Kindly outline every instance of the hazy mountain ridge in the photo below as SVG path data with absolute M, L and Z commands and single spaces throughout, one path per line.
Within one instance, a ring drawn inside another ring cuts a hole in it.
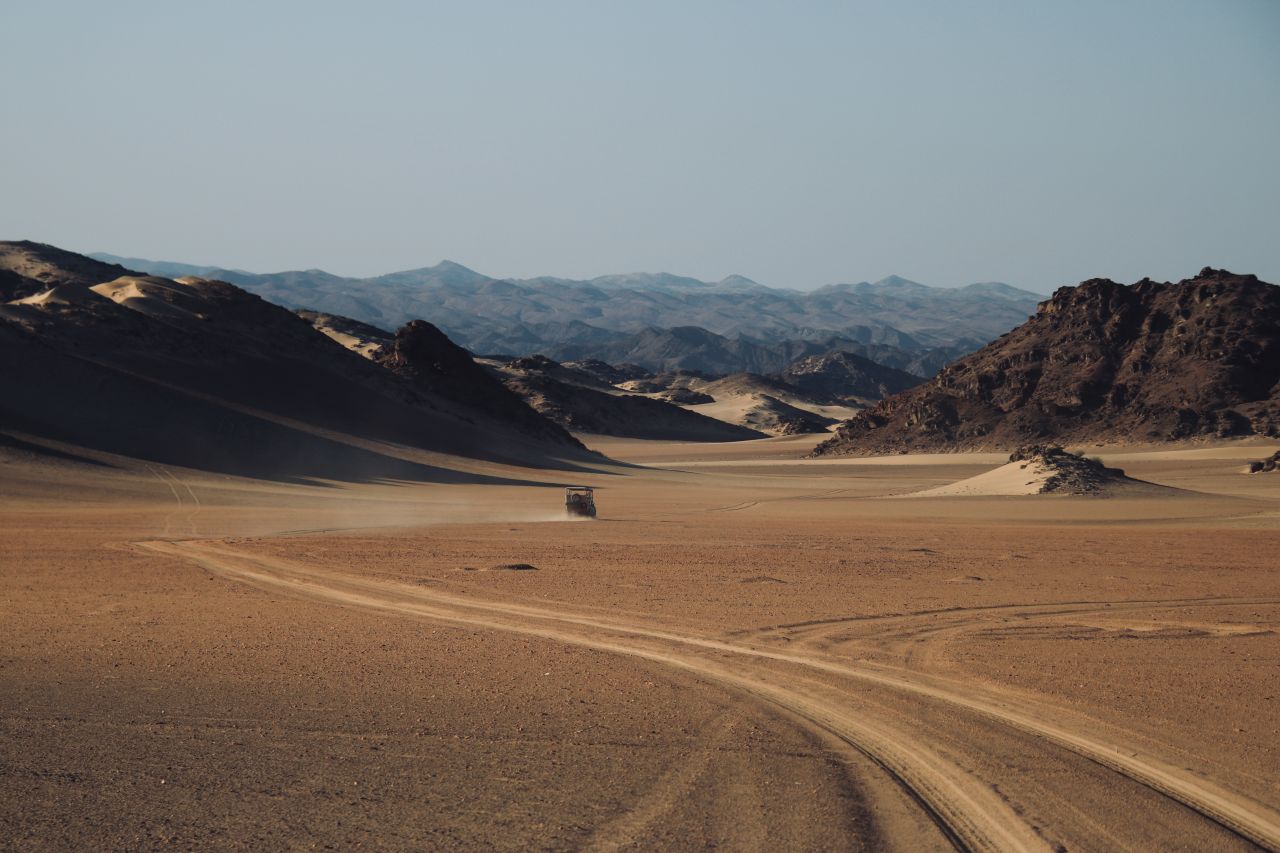
M 810 292 L 769 287 L 735 274 L 713 283 L 666 273 L 632 273 L 577 280 L 550 277 L 498 280 L 447 260 L 434 266 L 366 278 L 344 278 L 317 270 L 261 274 L 199 266 L 200 275 L 228 280 L 283 305 L 344 315 L 386 328 L 427 315 L 454 340 L 475 352 L 509 351 L 517 341 L 532 352 L 562 343 L 547 324 L 579 322 L 606 332 L 633 334 L 645 328 L 701 327 L 716 334 L 771 342 L 851 335 L 851 330 L 876 328 L 886 335 L 905 334 L 923 347 L 953 345 L 963 340 L 987 341 L 1027 319 L 1042 296 L 1008 286 L 988 283 L 953 289 L 929 287 L 894 275 L 878 282 L 829 285 Z M 172 263 L 129 259 L 134 268 L 174 270 Z M 116 256 L 98 253 L 98 260 L 114 261 Z
M 648 328 L 629 335 L 619 333 L 610 338 L 575 340 L 541 348 L 540 352 L 561 361 L 598 360 L 613 364 L 638 364 L 654 372 L 690 370 L 722 375 L 744 372 L 770 374 L 782 372 L 798 359 L 846 351 L 885 366 L 927 379 L 945 364 L 981 346 L 981 341 L 966 340 L 956 345 L 923 348 L 902 333 L 866 328 L 853 331 L 858 337 L 834 336 L 810 339 L 786 339 L 771 343 L 744 338 L 730 338 L 693 326 L 669 328 Z M 884 338 L 900 341 L 900 346 L 884 342 Z

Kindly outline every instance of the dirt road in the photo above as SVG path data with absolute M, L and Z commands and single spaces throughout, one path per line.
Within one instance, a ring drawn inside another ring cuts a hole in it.
M 655 662 L 714 681 L 782 710 L 869 758 L 931 820 L 942 837 L 956 848 L 974 850 L 1111 849 L 1280 849 L 1280 813 L 1236 790 L 1178 766 L 1147 738 L 1129 736 L 1017 692 L 964 683 L 930 666 L 930 639 L 988 627 L 993 617 L 1031 627 L 1103 614 L 1112 619 L 1126 608 L 1231 606 L 1280 603 L 1280 598 L 1142 601 L 1013 606 L 949 611 L 940 623 L 935 613 L 856 619 L 862 635 L 844 638 L 838 654 L 822 650 L 824 633 L 850 626 L 831 622 L 772 627 L 725 638 L 685 634 L 567 609 L 464 598 L 429 588 L 387 582 L 238 550 L 220 541 L 149 541 L 141 547 L 195 562 L 210 572 L 266 590 L 445 623 L 528 635 Z M 927 835 L 891 839 L 904 849 L 938 842 Z

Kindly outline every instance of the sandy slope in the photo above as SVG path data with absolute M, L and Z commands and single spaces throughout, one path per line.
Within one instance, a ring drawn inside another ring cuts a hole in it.
M 98 466 L 0 449 L 0 538 L 6 570 L 0 576 L 0 833 L 15 846 L 275 846 L 684 848 L 711 845 L 750 849 L 1238 849 L 1279 845 L 1280 598 L 1271 557 L 1280 545 L 1280 495 L 1238 472 L 1237 447 L 1124 454 L 1130 475 L 1188 490 L 1169 498 L 1127 494 L 1102 501 L 1024 497 L 877 499 L 952 483 L 999 465 L 983 456 L 800 461 L 812 437 L 709 446 L 610 441 L 608 451 L 652 468 L 601 467 L 569 476 L 598 486 L 599 522 L 557 525 L 560 476 L 471 460 L 454 483 L 293 485 L 224 478 L 100 457 Z M 509 563 L 531 563 L 538 571 L 495 570 Z M 478 476 L 507 485 L 466 485 Z
M 1052 490 L 1051 483 L 1058 471 L 1044 459 L 1009 462 L 992 470 L 948 484 L 912 493 L 912 497 L 977 497 L 1038 495 Z M 1098 483 L 1094 496 L 1132 495 L 1139 494 L 1155 498 L 1172 491 L 1167 487 L 1145 482 L 1116 473 L 1103 483 Z
M 769 402 L 762 395 L 753 393 L 733 394 L 722 393 L 711 403 L 686 405 L 689 410 L 723 421 L 776 432 L 778 428 L 777 417 L 770 412 Z M 841 421 L 851 416 L 856 410 L 850 407 L 834 405 L 822 405 L 803 400 L 784 400 L 783 406 L 797 411 L 787 413 L 793 416 L 797 413 L 814 415 L 819 420 Z

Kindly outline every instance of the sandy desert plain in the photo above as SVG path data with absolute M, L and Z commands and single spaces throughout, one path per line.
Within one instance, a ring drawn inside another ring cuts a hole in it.
M 1273 441 L 1096 450 L 1105 461 L 1150 484 L 1106 496 L 906 496 L 996 469 L 1001 453 L 803 460 L 816 435 L 718 445 L 582 438 L 617 461 L 571 471 L 524 469 L 439 456 L 442 483 L 282 483 L 233 478 L 103 457 L 96 464 L 8 450 L 0 470 L 0 847 L 133 850 L 141 847 L 459 849 L 1237 850 L 1280 847 L 1280 490 L 1274 476 L 1244 476 L 1241 466 L 1276 449 Z M 560 486 L 594 485 L 601 516 L 592 522 L 564 522 Z

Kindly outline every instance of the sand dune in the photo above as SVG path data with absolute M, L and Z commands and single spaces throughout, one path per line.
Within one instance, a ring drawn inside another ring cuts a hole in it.
M 59 285 L 41 292 L 21 299 L 13 300 L 10 304 L 17 306 L 53 307 L 58 306 L 83 306 L 105 301 L 107 297 L 95 293 L 93 289 L 80 287 L 75 285 Z
M 203 293 L 211 283 L 204 279 L 190 278 L 172 280 L 154 276 L 134 276 L 130 275 L 93 286 L 89 290 L 138 313 L 159 318 L 170 318 L 174 317 L 203 319 L 203 311 L 210 309 L 210 301 Z
M 1052 481 L 1058 472 L 1054 467 L 1041 461 L 1019 461 L 1007 463 L 990 471 L 949 484 L 914 493 L 911 497 L 1010 496 L 1043 494 L 1055 491 Z M 1122 476 L 1114 476 L 1091 491 L 1096 495 L 1110 495 L 1138 490 L 1153 496 L 1162 492 L 1174 492 L 1168 488 Z

